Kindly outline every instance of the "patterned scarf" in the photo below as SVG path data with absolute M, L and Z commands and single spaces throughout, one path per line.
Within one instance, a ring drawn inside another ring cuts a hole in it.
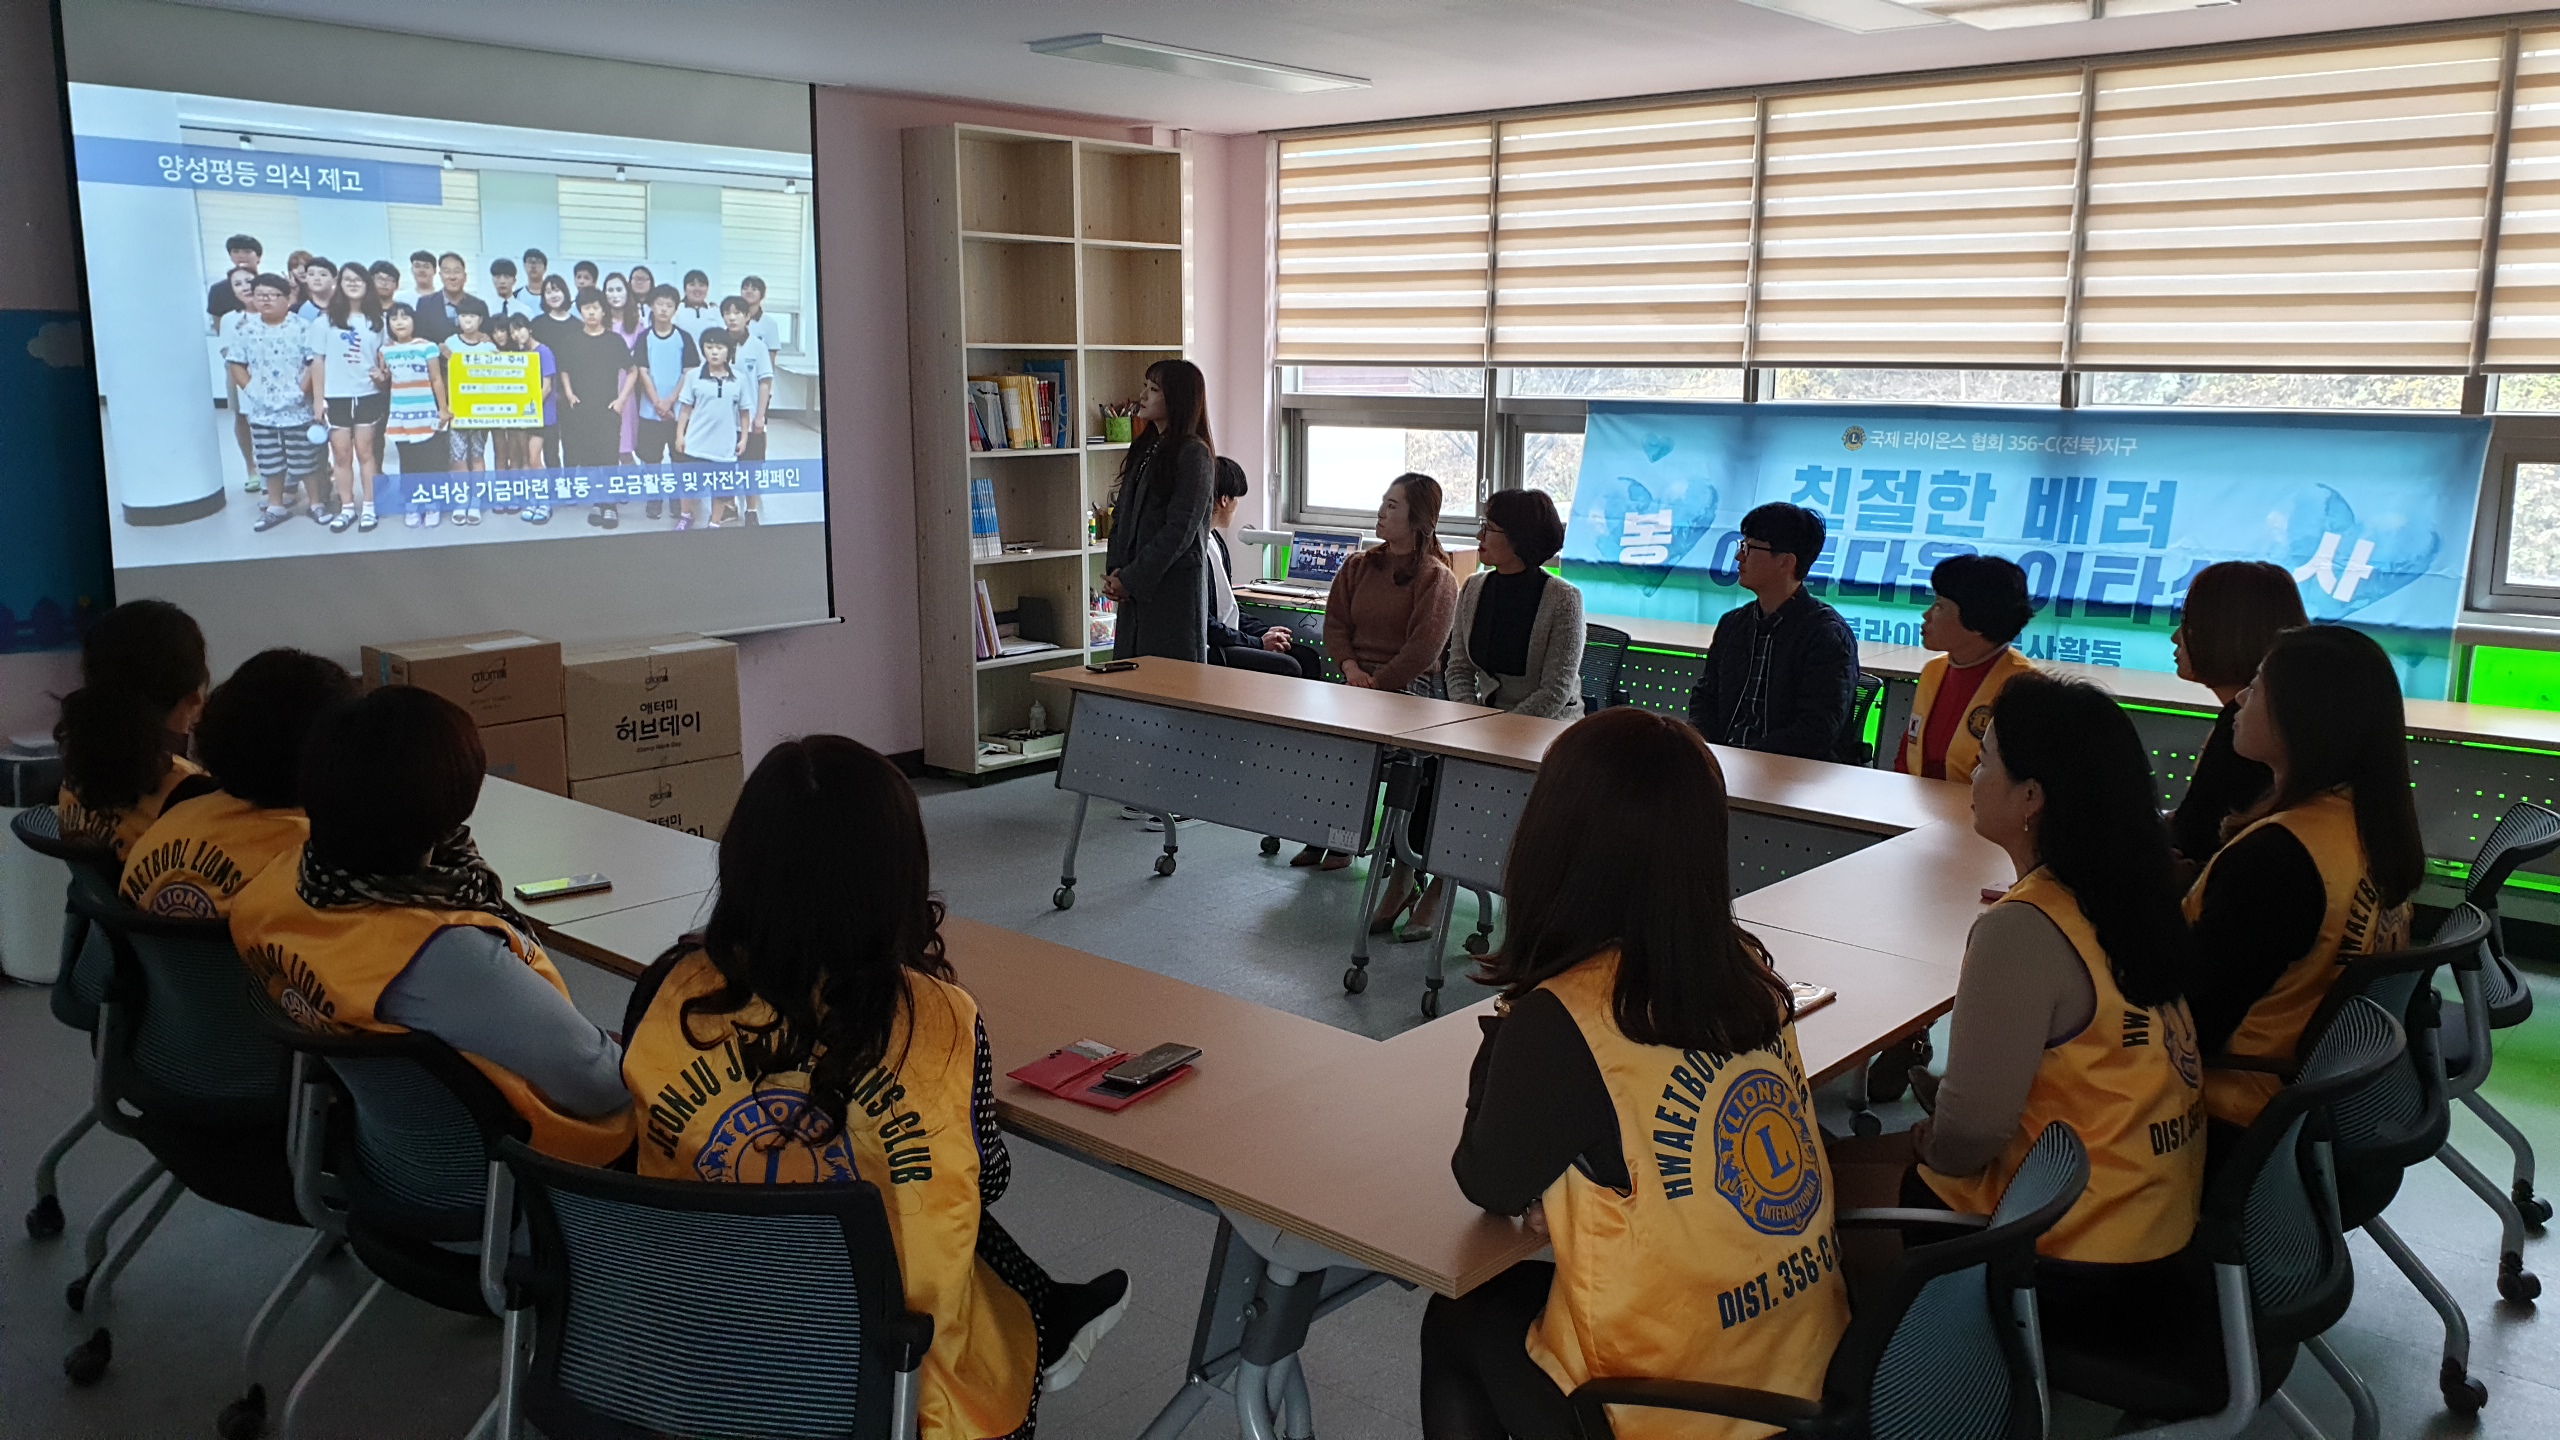
M 314 908 L 325 909 L 372 903 L 404 907 L 476 911 L 498 918 L 525 935 L 533 933 L 529 921 L 505 902 L 502 881 L 479 855 L 467 826 L 460 826 L 435 846 L 423 870 L 399 875 L 362 874 L 325 862 L 314 847 L 305 846 L 297 884 L 301 898 Z

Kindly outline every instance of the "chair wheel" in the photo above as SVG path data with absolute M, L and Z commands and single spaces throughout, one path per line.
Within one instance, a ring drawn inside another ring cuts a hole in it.
M 112 1358 L 112 1341 L 108 1330 L 100 1327 L 86 1340 L 66 1354 L 63 1364 L 64 1374 L 75 1387 L 93 1386 L 102 1378 Z
M 2542 1288 L 2537 1275 L 2522 1268 L 2521 1256 L 2503 1257 L 2497 1283 L 2501 1298 L 2512 1303 L 2529 1305 L 2537 1300 Z
M 57 1198 L 52 1195 L 41 1196 L 25 1217 L 25 1226 L 30 1237 L 38 1239 L 55 1238 L 65 1230 L 65 1216 Z
M 2460 1362 L 2448 1358 L 2442 1365 L 2439 1382 L 2441 1395 L 2447 1409 L 2459 1415 L 2474 1415 L 2485 1406 L 2489 1394 L 2483 1382 L 2469 1376 Z
M 1872 1111 L 1858 1111 L 1852 1115 L 1852 1129 L 1855 1134 L 1862 1137 L 1873 1137 L 1881 1134 L 1883 1128 L 1881 1118 Z
M 1342 983 L 1346 992 L 1355 995 L 1365 992 L 1368 985 L 1368 973 L 1364 966 L 1353 965 L 1344 972 Z
M 65 1304 L 75 1312 L 81 1311 L 84 1307 L 91 1276 L 86 1273 L 67 1284 L 64 1291 Z
M 1053 891 L 1052 902 L 1054 908 L 1060 910 L 1072 909 L 1075 897 L 1072 886 L 1062 885 Z
M 1279 837 L 1266 835 L 1260 839 L 1260 853 L 1265 856 L 1276 855 L 1281 847 L 1281 841 Z
M 1436 1018 L 1440 1013 L 1441 1007 L 1440 998 L 1441 992 L 1435 988 L 1426 988 L 1420 999 L 1420 1011 L 1425 1017 Z
M 1483 931 L 1469 933 L 1462 942 L 1462 947 L 1467 954 L 1480 957 L 1487 953 L 1489 946 L 1489 938 Z
M 267 1403 L 263 1386 L 253 1384 L 245 1394 L 224 1407 L 217 1416 L 216 1427 L 220 1440 L 253 1440 L 263 1432 L 267 1417 Z
M 2549 1200 L 2535 1196 L 2529 1183 L 2519 1183 L 2513 1187 L 2512 1196 L 2521 1218 L 2528 1227 L 2540 1231 L 2553 1216 L 2553 1207 Z
M 1170 854 L 1160 854 L 1154 864 L 1154 872 L 1159 876 L 1170 876 L 1175 873 L 1177 864 L 1175 855 Z

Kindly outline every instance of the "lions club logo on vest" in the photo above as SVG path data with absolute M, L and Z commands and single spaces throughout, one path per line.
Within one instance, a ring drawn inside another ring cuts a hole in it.
M 729 1107 L 713 1123 L 696 1158 L 696 1171 L 706 1180 L 752 1183 L 850 1183 L 858 1178 L 847 1135 L 841 1130 L 822 1147 L 812 1147 L 803 1137 L 823 1129 L 824 1121 L 801 1092 L 787 1088 L 754 1092 Z
M 2175 1068 L 2183 1081 L 2191 1088 L 2200 1088 L 2203 1083 L 2203 1068 L 2190 1010 L 2182 1003 L 2174 1003 L 2161 1009 L 2164 1044 Z
M 149 913 L 168 918 L 207 921 L 223 918 L 213 899 L 202 887 L 190 881 L 176 881 L 164 887 L 152 897 Z
M 1773 1235 L 1800 1235 L 1812 1222 L 1822 1200 L 1819 1163 L 1792 1086 L 1780 1075 L 1766 1070 L 1744 1074 L 1730 1085 L 1715 1117 L 1715 1187 L 1754 1230 Z

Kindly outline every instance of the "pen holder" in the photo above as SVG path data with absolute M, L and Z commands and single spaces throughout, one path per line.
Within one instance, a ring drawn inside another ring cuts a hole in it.
M 1133 433 L 1132 418 L 1127 416 L 1106 416 L 1103 420 L 1104 437 L 1107 443 L 1120 444 L 1131 442 Z

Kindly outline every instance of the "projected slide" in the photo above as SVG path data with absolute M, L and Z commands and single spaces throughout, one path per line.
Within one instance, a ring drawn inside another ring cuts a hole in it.
M 76 83 L 68 87 L 118 569 L 228 561 L 810 524 L 824 519 L 818 330 L 809 156 L 710 145 L 642 142 L 486 124 L 468 82 L 455 85 L 450 118 L 401 117 Z

